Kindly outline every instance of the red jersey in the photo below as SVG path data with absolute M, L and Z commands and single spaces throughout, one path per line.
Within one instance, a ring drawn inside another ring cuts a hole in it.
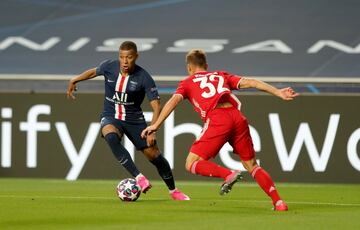
M 180 82 L 176 91 L 175 94 L 180 94 L 184 99 L 188 99 L 193 106 L 196 112 L 200 114 L 202 120 L 205 122 L 208 115 L 210 111 L 214 109 L 218 102 L 229 102 L 239 109 L 241 104 L 239 100 L 231 92 L 231 90 L 238 89 L 239 82 L 242 77 L 236 75 L 232 75 L 226 72 L 221 71 L 217 71 L 211 72 L 203 71 L 205 72 L 199 72 L 193 75 L 189 76 Z

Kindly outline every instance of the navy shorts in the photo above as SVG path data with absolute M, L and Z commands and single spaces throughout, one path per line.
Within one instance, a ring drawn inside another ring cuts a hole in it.
M 101 118 L 101 128 L 102 128 L 107 125 L 110 124 L 114 125 L 120 132 L 125 134 L 134 145 L 138 151 L 148 147 L 147 144 L 146 139 L 141 138 L 141 133 L 147 126 L 146 122 L 139 122 L 135 123 L 123 121 L 117 119 L 113 117 L 107 116 Z

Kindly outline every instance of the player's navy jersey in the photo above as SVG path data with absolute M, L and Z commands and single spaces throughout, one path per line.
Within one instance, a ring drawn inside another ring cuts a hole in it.
M 221 71 L 217 71 L 211 72 L 203 71 L 205 72 L 199 72 L 186 78 L 180 82 L 176 91 L 175 94 L 180 94 L 184 99 L 188 99 L 193 106 L 196 112 L 198 112 L 204 122 L 206 121 L 207 116 L 210 111 L 214 109 L 218 102 L 230 102 L 239 109 L 241 104 L 239 100 L 231 93 L 231 89 L 232 90 L 238 89 L 238 85 L 242 77 L 236 75 L 232 75 L 226 72 Z
M 96 68 L 96 75 L 103 75 L 105 78 L 105 88 L 104 109 L 102 113 L 102 117 L 107 116 L 111 116 L 123 121 L 140 122 L 144 122 L 144 118 L 141 106 L 142 103 L 146 94 L 149 101 L 157 99 L 160 99 L 154 80 L 147 71 L 136 64 L 134 71 L 129 76 L 121 76 L 120 69 L 120 64 L 119 60 L 106 60 Z

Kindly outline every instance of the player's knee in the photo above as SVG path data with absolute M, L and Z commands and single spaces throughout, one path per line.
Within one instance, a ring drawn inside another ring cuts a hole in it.
M 191 164 L 187 162 L 186 161 L 185 166 L 186 171 L 191 172 L 191 165 L 193 164 Z
M 199 161 L 204 159 L 199 156 L 191 152 L 190 152 L 187 158 L 186 157 L 185 169 L 190 172 L 193 173 L 194 169 L 192 168 L 194 168 L 194 164 Z
M 106 125 L 101 128 L 101 132 L 103 136 L 105 136 L 110 133 L 117 133 L 120 137 L 120 133 L 119 131 L 115 126 L 111 124 L 108 124 Z
M 157 147 L 153 146 L 154 147 L 149 147 L 142 149 L 143 154 L 145 155 L 147 159 L 151 161 L 155 159 L 160 155 L 160 151 Z
M 198 160 L 191 160 L 187 159 L 185 165 L 185 169 L 189 172 L 191 173 L 192 172 L 192 168 L 193 164 Z
M 257 163 L 254 157 L 253 159 L 246 161 L 242 161 L 242 163 L 245 169 L 249 172 L 251 172 L 254 168 L 255 167 L 257 166 Z
M 114 144 L 115 142 L 115 144 L 120 142 L 120 139 L 117 133 L 113 132 L 106 134 L 104 137 L 106 141 L 110 144 Z

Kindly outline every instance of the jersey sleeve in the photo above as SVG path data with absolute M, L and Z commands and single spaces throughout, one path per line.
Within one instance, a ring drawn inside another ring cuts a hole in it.
M 185 80 L 182 80 L 179 84 L 174 94 L 178 94 L 182 96 L 184 100 L 186 97 L 187 99 L 186 91 L 186 87 Z
M 230 74 L 226 72 L 223 72 L 224 76 L 226 76 L 227 80 L 231 90 L 235 90 L 239 89 L 239 83 L 242 78 L 242 76 L 241 76 Z
M 105 75 L 105 72 L 109 63 L 112 61 L 110 60 L 106 60 L 102 62 L 101 62 L 99 66 L 97 67 L 96 68 L 96 76 Z
M 145 77 L 144 84 L 145 92 L 149 101 L 155 100 L 160 98 L 157 87 L 156 86 L 155 82 L 151 76 L 147 73 L 146 72 Z

